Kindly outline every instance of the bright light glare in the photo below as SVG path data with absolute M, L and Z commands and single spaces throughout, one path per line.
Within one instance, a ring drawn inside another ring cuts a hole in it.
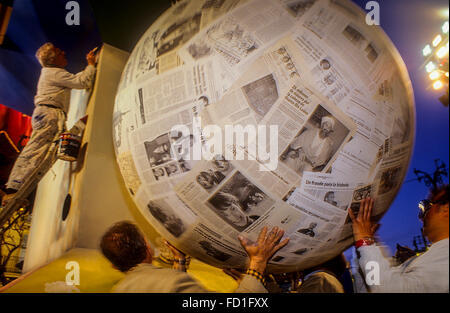
M 444 34 L 447 34 L 449 30 L 449 23 L 448 21 L 444 23 L 442 27 L 442 30 Z
M 433 62 L 429 62 L 426 66 L 426 71 L 429 73 L 431 73 L 434 69 L 435 71 L 436 67 L 434 63 Z
M 436 90 L 441 89 L 443 87 L 443 83 L 441 81 L 437 81 L 433 84 L 433 88 Z
M 436 53 L 436 54 L 438 58 L 442 58 L 446 56 L 448 54 L 449 50 L 448 44 L 445 46 L 440 48 Z
M 431 47 L 430 45 L 426 45 L 424 49 L 423 50 L 423 55 L 426 56 L 430 55 L 432 51 Z
M 435 47 L 442 41 L 442 37 L 441 35 L 437 35 L 433 40 L 433 42 L 432 42 L 434 47 Z
M 439 71 L 433 71 L 429 76 L 431 80 L 435 80 L 439 78 L 440 76 L 440 75 Z
M 445 75 L 448 79 L 449 76 L 449 72 L 446 72 Z

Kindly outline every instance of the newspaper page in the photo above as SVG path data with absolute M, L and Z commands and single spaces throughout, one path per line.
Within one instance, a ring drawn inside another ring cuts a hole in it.
M 133 109 L 134 101 L 129 99 L 134 99 L 134 90 L 131 86 L 116 95 L 113 117 L 113 141 L 115 150 L 117 155 L 130 150 L 129 134 L 134 131 L 137 127 L 138 123 L 138 117 Z
M 134 73 L 134 80 L 143 75 L 150 76 L 158 75 L 183 64 L 177 53 L 178 49 L 191 38 L 200 31 L 201 20 L 202 16 L 201 7 L 201 1 L 183 1 L 172 6 L 170 10 L 159 18 L 157 20 L 143 36 L 133 52 L 133 54 L 137 53 L 135 68 Z
M 124 179 L 125 184 L 130 194 L 134 196 L 138 190 L 142 183 L 140 179 L 133 160 L 132 155 L 129 151 L 117 155 L 117 162 L 120 170 Z
M 242 232 L 252 240 L 256 240 L 257 236 L 264 225 L 276 226 L 281 227 L 288 233 L 294 231 L 298 220 L 302 217 L 301 213 L 271 193 L 270 190 L 259 184 L 259 181 L 254 180 L 241 161 L 228 161 L 221 155 L 212 161 L 199 163 L 175 186 L 175 191 L 181 200 L 195 212 L 213 225 L 216 232 L 224 235 L 229 241 L 230 248 L 237 249 L 243 252 L 236 237 Z
M 136 92 L 140 114 L 141 114 L 139 119 L 141 126 L 156 118 L 159 118 L 167 114 L 172 114 L 173 111 L 180 107 L 198 102 L 202 102 L 204 108 L 219 99 L 223 91 L 220 85 L 216 85 L 216 83 L 220 84 L 221 80 L 216 75 L 220 73 L 215 68 L 215 64 L 211 59 L 203 63 L 198 63 L 194 65 L 185 65 L 155 77 L 150 78 L 137 85 Z
M 127 65 L 119 87 L 119 91 L 123 88 L 127 87 L 131 81 L 134 81 L 144 75 L 148 77 L 156 76 L 184 64 L 176 51 L 181 47 L 201 30 L 213 21 L 239 4 L 246 2 L 243 0 L 200 0 L 198 1 L 180 1 L 173 4 L 171 8 L 157 19 L 145 33 L 137 44 Z
M 137 117 L 131 107 L 132 102 L 128 100 L 133 98 L 133 89 L 129 87 L 116 96 L 115 107 L 113 117 L 113 135 L 112 133 L 114 147 L 116 154 L 116 159 L 128 190 L 133 195 L 135 194 L 141 185 L 141 181 L 137 172 L 130 150 L 130 135 L 138 126 Z
M 178 242 L 189 237 L 189 229 L 198 221 L 198 217 L 177 197 L 173 195 L 165 197 L 154 197 L 146 193 L 146 188 L 140 188 L 136 194 L 135 200 L 140 210 L 144 217 L 151 221 L 151 225 L 160 233 L 165 233 L 164 230 L 171 236 L 167 239 L 171 242 Z
M 355 126 L 352 120 L 344 115 L 337 107 L 331 105 L 316 92 L 311 89 L 301 80 L 294 78 L 295 83 L 291 83 L 288 88 L 280 89 L 280 93 L 275 101 L 267 110 L 259 125 L 269 126 L 265 129 L 269 129 L 275 124 L 278 128 L 278 167 L 274 170 L 269 168 L 261 172 L 261 166 L 267 166 L 260 159 L 255 150 L 256 146 L 255 142 L 247 142 L 246 145 L 234 148 L 243 149 L 250 157 L 247 167 L 261 184 L 270 184 L 273 192 L 279 197 L 283 198 L 295 187 L 300 184 L 303 171 L 325 172 L 330 168 L 336 157 L 355 131 Z M 211 107 L 218 110 L 205 111 L 210 115 L 208 120 L 218 124 L 222 127 L 226 125 L 254 125 L 258 122 L 254 114 L 249 116 L 249 105 L 248 100 L 241 88 L 230 91 L 216 104 Z M 269 146 L 270 136 L 266 136 Z M 328 127 L 328 130 L 321 130 Z
M 356 184 L 355 180 L 349 178 L 349 176 L 337 176 L 333 174 L 324 173 L 304 172 L 304 173 L 300 187 L 300 192 L 304 194 L 308 194 L 316 199 L 320 200 L 340 209 L 344 212 L 347 212 L 347 210 L 350 206 L 354 189 Z
M 372 218 L 376 221 L 380 220 L 385 211 L 381 209 L 387 209 L 393 199 L 393 195 L 397 193 L 401 185 L 406 169 L 404 164 L 410 154 L 409 145 L 401 145 L 394 148 L 386 147 L 386 151 L 380 151 L 377 157 L 380 159 L 376 172 L 376 176 L 368 180 L 373 183 L 367 184 L 360 184 L 354 191 L 350 207 L 355 216 L 358 214 L 362 200 L 368 197 L 375 199 L 374 208 L 372 214 Z M 351 222 L 349 218 L 347 218 L 346 223 L 350 223 Z
M 340 226 L 345 219 L 346 213 L 330 204 L 316 198 L 312 197 L 308 194 L 300 192 L 300 189 L 296 189 L 286 202 L 300 212 L 303 216 L 297 221 L 297 225 L 288 234 L 290 241 L 288 245 L 271 259 L 270 264 L 285 265 L 298 263 L 299 261 L 306 262 L 311 256 L 318 257 L 317 252 L 322 251 L 321 257 L 331 257 L 327 251 L 326 246 L 330 244 L 340 230 Z
M 266 1 L 252 0 L 236 8 L 203 30 L 179 50 L 179 55 L 184 61 L 188 63 L 197 61 L 207 57 L 216 56 L 228 67 L 232 69 L 235 77 L 239 77 L 242 73 L 246 63 L 253 59 L 265 48 L 288 32 L 294 24 L 294 20 L 290 14 L 277 1 L 271 0 Z
M 203 118 L 216 124 L 221 126 L 238 124 L 245 125 L 254 125 L 260 122 L 280 97 L 282 93 L 286 91 L 292 82 L 298 77 L 299 70 L 295 64 L 298 57 L 295 52 L 295 48 L 292 41 L 287 37 L 280 40 L 268 49 L 265 54 L 260 57 L 251 64 L 246 72 L 240 79 L 235 82 L 219 101 L 211 105 L 205 112 Z
M 387 210 L 401 186 L 407 170 L 408 169 L 405 165 L 409 157 L 411 146 L 408 144 L 401 144 L 403 145 L 398 145 L 392 148 L 391 152 L 386 156 L 383 159 L 374 181 L 376 192 L 374 208 L 372 215 L 375 220 L 379 220 L 385 212 L 380 210 L 384 208 Z
M 349 105 L 343 110 L 354 120 L 358 127 L 357 133 L 354 137 L 344 148 L 333 165 L 333 171 L 344 173 L 354 177 L 358 177 L 359 181 L 371 181 L 379 168 L 380 163 L 384 156 L 388 155 L 394 147 L 407 143 L 411 143 L 412 137 L 411 120 L 406 91 L 402 85 L 400 78 L 397 72 L 393 73 L 388 70 L 386 79 L 381 83 L 372 98 L 368 98 L 356 90 L 352 93 Z M 408 156 L 406 156 L 403 162 L 407 162 Z M 365 147 L 363 150 L 359 147 Z
M 261 124 L 268 125 L 278 125 L 279 134 L 278 141 L 279 160 L 277 169 L 273 172 L 281 177 L 285 177 L 291 184 L 299 186 L 303 171 L 318 172 L 327 172 L 330 168 L 339 153 L 353 135 L 356 129 L 354 122 L 312 88 L 299 78 L 278 101 L 264 118 Z
M 358 181 L 369 181 L 374 175 L 379 164 L 375 157 L 389 139 L 393 144 L 405 142 L 412 136 L 408 124 L 410 120 L 405 90 L 392 57 L 383 49 L 377 47 L 386 46 L 375 37 L 371 42 L 367 40 L 367 34 L 373 31 L 355 22 L 360 13 L 353 5 L 348 5 L 340 1 L 319 1 L 307 11 L 299 22 L 302 26 L 292 36 L 303 58 L 301 66 L 309 69 L 305 74 L 317 89 L 338 105 L 341 110 L 354 121 L 357 127 L 357 132 L 339 154 L 332 167 L 331 172 L 353 177 Z M 350 77 L 362 77 L 360 81 L 352 81 Z M 392 132 L 394 138 L 389 138 Z
M 299 51 L 302 57 L 299 61 L 298 67 L 303 69 L 302 75 L 307 77 L 303 78 L 308 81 L 327 98 L 331 100 L 340 107 L 345 102 L 349 95 L 351 90 L 356 86 L 358 86 L 358 82 L 353 81 L 352 76 L 347 67 L 343 66 L 341 58 L 333 53 L 333 49 L 328 48 L 327 45 L 318 38 L 314 34 L 303 28 L 292 35 L 293 40 L 296 45 L 297 51 Z
M 208 26 L 214 21 L 218 20 L 223 14 L 229 12 L 235 8 L 236 6 L 241 5 L 248 0 L 206 0 L 202 6 L 202 15 L 201 20 L 200 29 L 203 29 Z
M 272 179 L 260 177 L 271 173 L 258 171 L 257 166 L 247 167 L 255 162 L 245 161 L 227 161 L 222 155 L 209 162 L 199 163 L 175 186 L 175 191 L 182 201 L 196 213 L 215 225 L 214 229 L 220 234 L 227 234 L 230 243 L 226 247 L 222 247 L 221 251 L 232 256 L 231 249 L 236 249 L 236 243 L 235 239 L 239 233 L 244 233 L 251 239 L 255 240 L 263 225 L 278 226 L 283 228 L 291 241 L 286 249 L 276 254 L 271 261 L 272 268 L 280 266 L 298 263 L 299 259 L 306 258 L 311 254 L 330 242 L 341 229 L 347 215 L 347 209 L 326 201 L 317 196 L 321 193 L 326 193 L 323 189 L 311 195 L 311 189 L 305 188 L 306 192 L 300 192 L 299 187 L 283 201 L 278 200 L 280 196 L 274 194 L 277 184 Z M 341 182 L 334 187 L 335 191 L 346 195 L 342 196 L 343 203 L 349 203 L 353 192 L 349 184 Z M 329 175 L 322 178 L 324 182 L 333 184 Z M 319 175 L 311 172 L 310 178 L 314 175 Z M 221 238 L 211 235 L 217 240 Z M 216 249 L 220 249 L 215 242 Z
M 350 207 L 350 208 L 355 215 L 356 217 L 358 214 L 360 209 L 361 201 L 369 197 L 374 198 L 376 194 L 376 189 L 375 191 L 376 186 L 372 184 L 366 184 L 368 185 L 363 185 L 356 188 L 352 196 L 352 201 Z M 346 223 L 352 222 L 351 221 L 349 217 L 348 217 L 346 221 Z
M 198 138 L 194 136 L 193 121 L 195 115 L 194 108 L 191 104 L 189 104 L 155 121 L 150 125 L 146 125 L 131 133 L 132 153 L 133 159 L 135 163 L 137 171 L 150 196 L 155 197 L 163 195 L 173 194 L 172 189 L 177 180 L 183 175 L 191 170 L 195 163 L 193 156 L 194 151 L 193 147 L 196 146 Z M 172 131 L 173 125 L 185 125 L 189 130 L 189 134 L 182 131 Z M 190 149 L 182 150 L 184 146 L 190 147 Z
M 363 137 L 356 133 L 353 138 L 345 145 L 333 164 L 331 172 L 334 174 L 352 177 L 355 181 L 364 182 L 368 181 L 369 175 L 373 166 L 374 161 L 379 150 L 379 147 L 369 142 Z
M 309 10 L 301 21 L 300 24 L 321 41 L 321 45 L 327 47 L 332 47 L 331 51 L 335 51 L 345 63 L 349 65 L 346 70 L 350 70 L 350 77 L 359 77 L 361 81 L 357 82 L 357 86 L 374 91 L 379 80 L 379 74 L 386 70 L 385 62 L 388 57 L 385 49 L 385 45 L 375 37 L 373 28 L 357 21 L 365 18 L 360 9 L 353 3 L 341 1 L 320 1 Z M 372 38 L 376 38 L 370 40 L 368 35 L 370 33 Z

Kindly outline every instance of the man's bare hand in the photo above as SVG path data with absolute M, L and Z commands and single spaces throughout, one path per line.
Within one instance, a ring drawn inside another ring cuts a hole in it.
M 354 238 L 357 241 L 361 239 L 368 238 L 373 238 L 374 235 L 380 224 L 373 223 L 371 220 L 372 209 L 375 201 L 371 198 L 366 198 L 362 200 L 360 205 L 360 209 L 356 218 L 355 215 L 350 208 L 348 212 L 353 224 L 352 223 Z
M 95 54 L 98 48 L 95 48 L 89 52 L 86 56 L 86 58 L 88 65 L 92 65 L 95 66 L 96 60 L 96 56 Z
M 242 246 L 243 246 L 249 256 L 250 260 L 249 269 L 253 269 L 261 273 L 264 273 L 267 263 L 274 254 L 279 250 L 285 246 L 289 241 L 289 237 L 280 242 L 284 234 L 284 230 L 274 227 L 268 234 L 268 229 L 266 225 L 261 231 L 257 240 L 257 242 L 252 242 L 246 238 L 242 236 L 238 237 Z

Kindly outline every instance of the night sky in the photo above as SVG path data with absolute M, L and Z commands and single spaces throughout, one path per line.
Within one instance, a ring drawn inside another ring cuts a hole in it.
M 421 223 L 417 220 L 417 202 L 427 196 L 427 188 L 421 183 L 411 180 L 415 178 L 413 171 L 414 167 L 431 173 L 434 169 L 434 159 L 440 159 L 449 165 L 449 109 L 443 106 L 438 99 L 443 91 L 437 92 L 431 89 L 423 65 L 422 49 L 439 32 L 444 21 L 448 19 L 448 2 L 444 0 L 381 0 L 381 26 L 398 49 L 408 69 L 414 90 L 416 106 L 416 138 L 414 152 L 407 177 L 401 190 L 391 207 L 381 221 L 382 225 L 379 231 L 379 237 L 395 251 L 395 243 L 411 246 L 413 237 L 420 234 Z M 69 62 L 68 70 L 75 72 L 81 70 L 85 65 L 84 55 L 92 48 L 100 44 L 102 40 L 90 7 L 87 1 L 79 1 L 82 12 L 81 26 L 72 27 L 65 25 L 64 20 L 66 12 L 64 0 L 15 0 L 12 18 L 8 29 L 6 42 L 0 49 L 0 103 L 30 115 L 34 107 L 33 100 L 40 68 L 34 57 L 35 50 L 44 42 L 51 41 L 67 51 Z M 141 29 L 130 35 L 131 41 L 136 42 L 140 35 Z M 354 1 L 364 8 L 366 1 Z M 121 5 L 125 6 L 126 2 L 120 1 Z M 106 15 L 108 8 L 103 11 Z

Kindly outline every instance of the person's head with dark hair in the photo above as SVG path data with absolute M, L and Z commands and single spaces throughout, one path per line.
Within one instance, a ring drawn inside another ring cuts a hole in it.
M 419 217 L 423 223 L 423 234 L 433 243 L 449 237 L 449 185 L 447 184 L 431 191 L 427 199 L 422 201 L 419 205 Z
M 126 272 L 141 263 L 151 263 L 152 257 L 152 252 L 150 247 L 144 237 L 135 225 L 127 221 L 123 221 L 117 223 L 107 230 L 101 240 L 100 247 L 103 254 L 113 265 L 117 269 L 123 272 Z

